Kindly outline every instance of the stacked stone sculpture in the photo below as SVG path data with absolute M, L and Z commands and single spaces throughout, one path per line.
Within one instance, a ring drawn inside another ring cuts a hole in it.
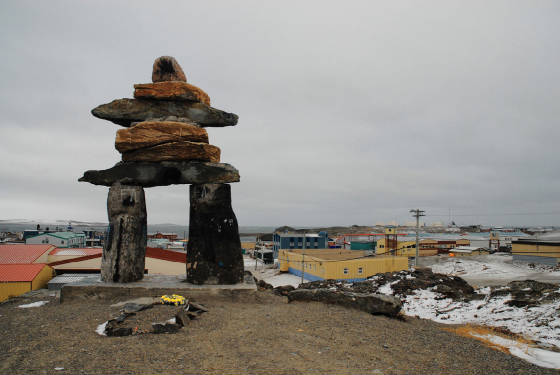
M 130 282 L 142 279 L 144 273 L 147 230 L 145 199 L 143 188 L 176 184 L 190 184 L 190 221 L 187 254 L 186 281 L 197 284 L 233 284 L 243 281 L 243 265 L 237 221 L 231 206 L 231 189 L 229 183 L 239 181 L 239 172 L 229 164 L 220 163 L 220 149 L 210 144 L 205 127 L 235 126 L 239 116 L 210 107 L 210 98 L 203 90 L 186 82 L 186 76 L 176 60 L 169 56 L 163 56 L 155 60 L 152 73 L 152 83 L 134 84 L 134 99 L 118 99 L 91 110 L 94 116 L 125 127 L 116 132 L 115 148 L 122 154 L 122 160 L 110 169 L 86 171 L 80 181 L 110 187 L 107 202 L 109 221 L 109 230 L 102 255 L 101 276 L 104 282 Z

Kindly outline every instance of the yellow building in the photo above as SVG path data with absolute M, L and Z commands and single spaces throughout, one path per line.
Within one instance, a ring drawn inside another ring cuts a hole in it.
M 52 268 L 45 264 L 0 264 L 0 302 L 12 297 L 18 296 L 33 290 L 44 288 L 53 276 L 54 272 Z
M 460 246 L 453 249 L 449 250 L 449 256 L 454 257 L 452 256 L 459 257 L 467 256 L 482 255 L 487 255 L 490 253 L 487 249 L 479 247 L 464 246 Z
M 464 239 L 450 240 L 446 239 L 444 240 L 428 239 L 423 239 L 419 241 L 419 247 L 420 251 L 425 253 L 432 252 L 435 254 L 440 253 L 448 253 L 452 249 L 461 246 L 470 246 L 470 239 Z
M 388 254 L 386 255 L 393 254 L 399 256 L 412 257 L 416 257 L 416 244 L 415 240 L 396 241 L 387 240 L 387 238 L 382 238 L 377 241 L 376 253 L 377 255 Z M 429 256 L 438 254 L 436 249 L 426 249 L 421 246 L 419 248 L 419 256 Z
M 290 273 L 301 276 L 303 271 L 305 279 L 313 281 L 317 280 L 336 279 L 354 281 L 360 281 L 379 273 L 392 272 L 408 269 L 408 258 L 400 256 L 367 256 L 365 251 L 361 251 L 340 249 L 325 249 L 303 250 L 290 249 L 292 250 L 280 250 L 278 258 L 281 271 Z
M 520 239 L 512 242 L 512 253 L 514 261 L 520 261 L 532 263 L 537 263 L 553 265 L 557 265 L 560 261 L 560 239 L 551 240 L 551 239 L 544 240 L 530 239 Z

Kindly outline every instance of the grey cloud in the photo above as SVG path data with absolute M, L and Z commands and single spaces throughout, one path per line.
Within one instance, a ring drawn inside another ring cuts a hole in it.
M 408 221 L 408 209 L 418 206 L 436 215 L 426 221 L 441 220 L 451 207 L 460 220 L 500 224 L 559 224 L 560 215 L 496 215 L 502 213 L 560 213 L 556 197 L 560 182 L 556 171 L 560 86 L 558 2 L 490 2 L 435 1 L 426 3 L 377 1 L 335 2 L 171 2 L 164 7 L 145 2 L 86 2 L 56 1 L 44 2 L 2 2 L 0 12 L 3 84 L 0 88 L 1 137 L 0 160 L 0 219 L 23 217 L 105 221 L 106 189 L 76 182 L 83 170 L 105 168 L 120 160 L 113 146 L 116 125 L 91 117 L 89 110 L 99 104 L 132 95 L 132 84 L 149 81 L 153 58 L 165 54 L 175 55 L 184 68 L 189 81 L 208 92 L 215 107 L 240 114 L 240 124 L 234 128 L 209 130 L 211 142 L 222 148 L 222 160 L 239 168 L 243 180 L 233 186 L 234 206 L 241 225 L 317 225 L 369 223 L 393 220 Z M 149 222 L 188 222 L 187 187 L 147 189 Z

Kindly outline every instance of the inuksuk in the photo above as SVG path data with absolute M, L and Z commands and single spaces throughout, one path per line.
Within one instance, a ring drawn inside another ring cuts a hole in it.
M 205 127 L 236 126 L 239 116 L 210 107 L 210 98 L 203 90 L 186 82 L 186 76 L 176 60 L 169 56 L 163 56 L 155 60 L 152 73 L 152 83 L 134 84 L 134 99 L 118 99 L 92 109 L 92 115 L 125 127 L 117 131 L 115 147 L 122 155 L 122 160 L 109 169 L 86 171 L 79 181 L 110 187 L 107 202 L 109 228 L 103 251 L 101 267 L 101 279 L 106 282 L 130 282 L 142 279 L 144 274 L 147 237 L 147 218 L 144 188 L 177 184 L 190 184 L 190 220 L 187 252 L 186 281 L 195 284 L 234 284 L 243 281 L 243 262 L 237 221 L 231 205 L 231 191 L 229 183 L 239 181 L 239 173 L 233 166 L 220 162 L 220 149 L 210 144 Z

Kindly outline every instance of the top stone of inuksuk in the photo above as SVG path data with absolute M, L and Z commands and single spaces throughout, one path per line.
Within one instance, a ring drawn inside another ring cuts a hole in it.
M 231 284 L 243 281 L 243 265 L 237 221 L 231 207 L 231 188 L 227 183 L 239 181 L 239 172 L 229 164 L 220 163 L 220 149 L 210 144 L 205 127 L 220 127 L 237 125 L 238 116 L 210 107 L 210 98 L 203 90 L 186 82 L 186 76 L 174 57 L 163 56 L 155 60 L 152 73 L 152 83 L 134 84 L 134 99 L 118 99 L 92 109 L 92 115 L 125 127 L 116 132 L 115 148 L 122 154 L 122 160 L 110 169 L 86 171 L 79 181 L 110 187 L 107 203 L 109 222 L 109 229 L 103 253 L 101 268 L 102 280 L 108 282 L 129 282 L 141 279 L 144 273 L 147 230 L 147 218 L 143 188 L 176 184 L 191 184 L 190 199 L 190 220 L 186 270 L 187 281 L 198 284 L 207 283 Z

